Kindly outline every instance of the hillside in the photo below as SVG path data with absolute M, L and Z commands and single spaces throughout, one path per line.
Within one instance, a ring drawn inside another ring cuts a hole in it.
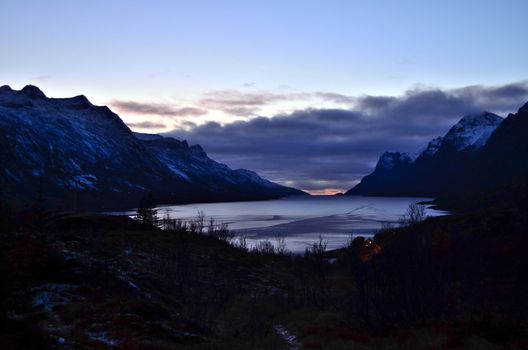
M 510 114 L 505 120 L 488 112 L 465 116 L 443 136 L 432 140 L 415 159 L 399 153 L 386 153 L 381 157 L 373 173 L 363 178 L 359 184 L 346 193 L 350 195 L 447 197 L 462 193 L 466 196 L 471 192 L 491 191 L 502 186 L 508 186 L 521 181 L 528 169 L 528 140 L 523 136 L 528 134 L 527 120 L 528 116 L 526 104 L 515 114 Z M 391 164 L 390 168 L 385 164 Z
M 107 107 L 95 106 L 83 95 L 70 98 L 49 98 L 35 86 L 27 86 L 18 92 L 5 85 L 0 89 L 0 185 L 8 198 L 13 201 L 23 203 L 42 200 L 55 207 L 101 209 L 111 207 L 128 207 L 136 205 L 139 197 L 148 192 L 153 192 L 158 202 L 171 203 L 178 202 L 268 199 L 305 193 L 298 190 L 278 185 L 260 178 L 257 174 L 244 170 L 231 170 L 228 166 L 212 161 L 198 145 L 189 147 L 185 141 L 166 139 L 149 141 L 136 137 L 120 118 Z
M 324 243 L 309 248 L 304 256 L 292 256 L 264 245 L 250 251 L 238 240 L 216 234 L 207 228 L 200 233 L 188 226 L 165 230 L 145 226 L 125 217 L 34 211 L 19 213 L 13 217 L 0 216 L 0 349 L 130 349 L 374 349 L 411 348 L 524 349 L 528 343 L 528 326 L 526 322 L 528 282 L 527 238 L 524 232 L 528 221 L 526 206 L 499 210 L 492 208 L 467 214 L 439 217 L 398 228 L 386 228 L 370 241 L 359 236 L 338 251 L 324 252 Z

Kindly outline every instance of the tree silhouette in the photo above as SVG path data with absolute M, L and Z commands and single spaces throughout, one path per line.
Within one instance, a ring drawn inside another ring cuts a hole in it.
M 156 206 L 152 193 L 150 192 L 140 198 L 139 205 L 137 209 L 136 215 L 136 219 L 142 223 L 146 225 L 154 226 L 158 226 L 159 222 Z

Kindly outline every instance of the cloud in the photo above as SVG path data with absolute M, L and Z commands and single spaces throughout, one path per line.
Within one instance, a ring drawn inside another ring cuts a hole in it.
M 271 118 L 259 117 L 223 125 L 213 122 L 172 131 L 170 135 L 202 145 L 214 159 L 224 162 L 233 167 L 242 167 L 254 170 L 263 176 L 281 183 L 312 191 L 321 191 L 327 189 L 348 189 L 373 170 L 380 154 L 387 150 L 396 150 L 414 153 L 424 147 L 430 139 L 443 134 L 464 115 L 483 110 L 504 113 L 517 110 L 528 98 L 528 82 L 499 86 L 473 86 L 449 90 L 427 87 L 414 88 L 399 96 L 369 96 L 349 97 L 338 94 L 325 96 L 348 102 L 353 105 L 348 109 L 318 109 L 312 108 L 275 116 Z M 235 108 L 245 108 L 281 100 L 283 95 L 270 94 L 254 94 L 225 93 L 216 95 L 219 105 Z
M 199 101 L 199 105 L 203 108 L 222 111 L 229 115 L 246 117 L 255 115 L 259 112 L 261 107 L 284 100 L 289 99 L 287 96 L 280 94 L 261 92 L 243 92 L 236 90 L 220 90 L 218 91 L 213 91 L 208 93 Z
M 356 101 L 355 97 L 329 92 L 298 92 L 282 93 L 260 92 L 244 92 L 237 90 L 220 90 L 208 92 L 199 102 L 199 105 L 203 108 L 221 111 L 231 116 L 250 117 L 259 115 L 262 107 L 285 101 L 311 100 L 316 99 L 341 104 L 350 104 Z
M 126 113 L 148 115 L 173 116 L 174 117 L 191 117 L 204 115 L 208 113 L 206 110 L 194 107 L 186 107 L 178 108 L 169 104 L 159 103 L 147 103 L 132 101 L 125 101 L 115 100 L 110 102 L 110 105 L 122 113 Z
M 142 121 L 144 122 L 131 122 L 127 123 L 128 126 L 133 129 L 165 129 L 169 126 L 168 125 L 162 122 Z
M 514 110 L 518 107 L 519 100 L 525 100 L 528 93 L 528 81 L 524 81 L 496 87 L 489 87 L 478 85 L 470 86 L 454 90 L 453 94 L 458 97 L 488 110 L 493 110 L 501 112 L 508 112 Z
M 40 82 L 44 82 L 50 80 L 52 77 L 49 75 L 39 75 L 34 77 L 30 80 L 32 80 Z
M 342 104 L 351 104 L 355 102 L 356 102 L 357 98 L 354 97 L 341 94 L 329 92 L 317 92 L 312 94 L 315 98 L 316 97 L 323 99 L 323 100 Z
M 204 115 L 208 113 L 209 112 L 203 109 L 192 107 L 182 107 L 184 108 L 179 108 L 175 109 L 175 113 L 173 113 L 177 116 L 199 116 Z

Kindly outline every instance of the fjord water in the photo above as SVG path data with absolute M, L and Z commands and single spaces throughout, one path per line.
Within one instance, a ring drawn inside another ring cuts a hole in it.
M 399 218 L 405 214 L 409 204 L 429 200 L 428 198 L 390 197 L 336 196 L 298 196 L 275 200 L 243 202 L 190 204 L 182 205 L 162 205 L 158 207 L 160 217 L 168 214 L 170 218 L 176 218 L 184 220 L 193 220 L 201 210 L 207 219 L 212 218 L 218 223 L 227 223 L 236 236 L 245 236 L 250 247 L 262 240 L 269 240 L 273 243 L 277 242 L 277 237 L 283 237 L 289 250 L 296 253 L 304 252 L 305 248 L 318 241 L 320 235 L 328 244 L 327 249 L 339 248 L 354 236 L 371 236 L 380 229 L 383 222 L 397 223 Z M 428 216 L 436 216 L 445 214 L 445 212 L 428 208 L 426 211 Z

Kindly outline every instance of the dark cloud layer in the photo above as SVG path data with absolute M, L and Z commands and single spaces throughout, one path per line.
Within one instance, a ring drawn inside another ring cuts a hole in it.
M 425 146 L 430 139 L 444 133 L 465 114 L 487 110 L 502 114 L 517 110 L 528 98 L 528 81 L 496 87 L 472 86 L 451 90 L 428 88 L 415 88 L 398 97 L 376 96 L 349 97 L 337 94 L 330 94 L 325 97 L 352 103 L 351 109 L 307 109 L 271 118 L 259 117 L 244 121 L 239 121 L 223 125 L 213 122 L 193 127 L 189 131 L 174 130 L 170 135 L 204 145 L 214 159 L 225 162 L 231 166 L 249 168 L 272 180 L 307 190 L 319 190 L 327 188 L 337 188 L 348 189 L 372 170 L 380 154 L 387 150 L 399 150 L 415 153 Z M 248 107 L 279 100 L 276 94 L 260 95 L 247 100 L 222 98 L 226 105 Z
M 180 117 L 199 116 L 207 114 L 207 111 L 203 109 L 192 107 L 177 108 L 169 104 L 155 103 L 146 103 L 131 101 L 126 101 L 114 100 L 109 104 L 114 108 L 120 112 L 125 113 L 137 114 L 154 115 L 167 116 Z

